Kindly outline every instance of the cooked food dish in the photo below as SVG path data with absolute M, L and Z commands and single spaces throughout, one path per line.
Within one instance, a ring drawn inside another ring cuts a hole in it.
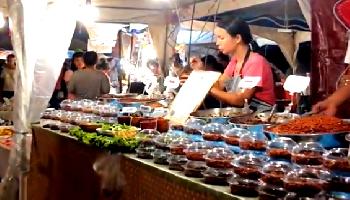
M 14 134 L 14 130 L 10 128 L 6 127 L 7 128 L 0 128 L 0 136 L 12 136 Z
M 350 131 L 350 123 L 346 122 L 341 119 L 335 117 L 323 116 L 311 116 L 309 117 L 305 117 L 293 120 L 285 124 L 283 124 L 267 128 L 267 131 L 273 132 L 279 134 L 297 134 L 318 133 L 330 133 L 345 132 Z

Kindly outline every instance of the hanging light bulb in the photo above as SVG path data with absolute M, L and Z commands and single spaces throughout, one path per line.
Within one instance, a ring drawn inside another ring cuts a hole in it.
M 0 28 L 3 28 L 5 25 L 6 24 L 4 16 L 2 12 L 0 12 Z

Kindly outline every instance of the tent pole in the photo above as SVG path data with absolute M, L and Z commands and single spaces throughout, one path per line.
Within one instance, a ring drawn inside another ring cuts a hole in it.
M 190 35 L 190 38 L 188 52 L 187 60 L 188 62 L 186 63 L 190 63 L 191 49 L 192 38 L 192 34 L 194 19 L 195 12 L 196 6 L 196 0 L 193 0 L 192 14 L 191 19 Z

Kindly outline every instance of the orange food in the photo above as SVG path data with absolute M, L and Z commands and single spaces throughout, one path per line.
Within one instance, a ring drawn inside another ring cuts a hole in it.
M 279 134 L 297 134 L 318 133 L 326 133 L 345 132 L 350 131 L 350 123 L 346 122 L 341 119 L 335 117 L 325 116 L 311 116 L 309 117 L 305 117 L 293 120 L 288 122 L 288 123 L 275 126 L 269 128 L 266 130 Z

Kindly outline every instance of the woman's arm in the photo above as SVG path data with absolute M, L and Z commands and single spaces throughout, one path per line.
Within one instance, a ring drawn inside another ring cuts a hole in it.
M 243 107 L 245 102 L 245 99 L 250 100 L 252 99 L 256 90 L 256 88 L 249 89 L 245 89 L 244 91 L 240 93 L 236 92 L 237 93 L 226 92 L 215 87 L 213 87 L 210 92 L 210 94 L 219 100 L 223 102 L 232 106 Z
M 67 83 L 71 80 L 74 73 L 72 70 L 67 70 L 64 75 L 64 81 Z

